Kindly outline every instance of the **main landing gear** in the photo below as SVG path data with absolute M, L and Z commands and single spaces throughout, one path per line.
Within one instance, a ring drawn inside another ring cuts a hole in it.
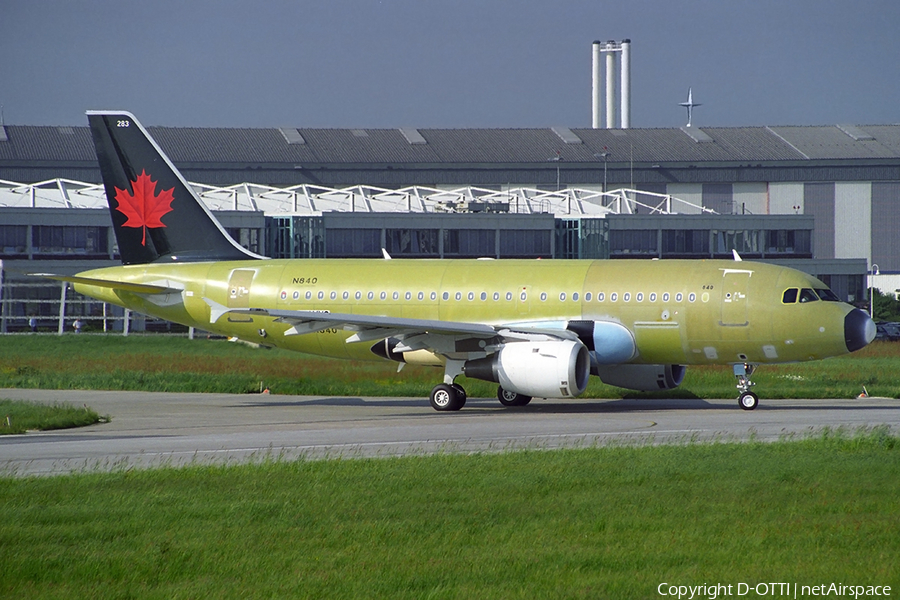
M 430 395 L 430 404 L 435 410 L 443 412 L 458 411 L 466 405 L 467 395 L 465 389 L 460 385 L 454 382 L 455 378 L 462 373 L 464 361 L 448 360 L 445 366 L 444 383 L 438 385 L 433 388 Z M 525 406 L 531 402 L 532 397 L 498 387 L 497 397 L 503 406 L 512 407 Z
M 467 398 L 466 392 L 462 386 L 454 382 L 457 376 L 461 374 L 463 370 L 464 361 L 456 360 L 447 360 L 445 366 L 444 383 L 438 385 L 433 388 L 430 395 L 430 403 L 433 408 L 438 411 L 458 411 L 465 405 Z
M 506 390 L 502 387 L 498 387 L 498 391 L 497 395 L 499 400 L 503 406 L 509 407 L 526 406 L 532 399 L 532 397 L 508 390 Z
M 430 402 L 432 407 L 438 411 L 458 411 L 465 405 L 467 398 L 464 388 L 458 384 L 454 383 L 450 384 L 440 384 L 434 387 L 430 395 Z
M 759 400 L 758 396 L 749 390 L 754 385 L 750 378 L 755 369 L 755 365 L 744 363 L 740 363 L 733 366 L 735 376 L 738 380 L 737 388 L 740 393 L 738 399 L 738 403 L 741 409 L 749 411 L 754 409 L 758 406 Z

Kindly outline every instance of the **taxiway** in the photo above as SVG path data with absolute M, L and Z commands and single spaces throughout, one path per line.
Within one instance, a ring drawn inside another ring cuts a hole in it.
M 469 399 L 465 409 L 456 413 L 437 413 L 421 398 L 304 397 L 293 396 L 5 389 L 0 391 L 0 398 L 87 405 L 99 413 L 111 417 L 110 422 L 79 429 L 0 436 L 0 471 L 10 474 L 32 475 L 198 463 L 230 463 L 263 460 L 269 457 L 295 458 L 391 456 L 415 453 L 496 451 L 505 449 L 574 447 L 620 443 L 659 443 L 720 440 L 777 439 L 783 436 L 801 436 L 829 427 L 856 428 L 886 425 L 900 432 L 900 400 L 870 398 L 845 400 L 762 400 L 756 411 L 740 411 L 735 400 L 536 400 L 526 408 L 502 408 L 496 399 Z

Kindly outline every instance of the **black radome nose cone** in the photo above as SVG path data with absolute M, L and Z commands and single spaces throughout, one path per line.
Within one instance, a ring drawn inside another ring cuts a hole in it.
M 873 341 L 877 333 L 876 326 L 874 322 L 867 313 L 859 309 L 855 309 L 846 315 L 844 325 L 846 346 L 849 352 L 853 352 L 864 347 Z

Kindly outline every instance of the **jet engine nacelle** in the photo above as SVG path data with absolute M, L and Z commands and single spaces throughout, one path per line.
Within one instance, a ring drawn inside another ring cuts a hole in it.
M 683 380 L 686 371 L 686 367 L 682 365 L 653 365 L 626 364 L 622 365 L 596 367 L 594 372 L 605 384 L 623 388 L 642 391 L 653 391 L 671 389 L 680 385 Z
M 498 383 L 506 390 L 533 397 L 553 398 L 578 396 L 585 391 L 590 373 L 590 354 L 584 344 L 576 340 L 553 340 L 541 342 L 517 342 L 507 343 L 497 352 L 485 358 L 467 361 L 464 366 L 464 374 L 469 377 Z

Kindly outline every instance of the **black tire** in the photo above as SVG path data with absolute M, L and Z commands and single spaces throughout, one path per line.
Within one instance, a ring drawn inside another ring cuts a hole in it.
M 745 392 L 740 395 L 738 399 L 738 403 L 741 409 L 749 411 L 754 409 L 758 406 L 759 400 L 758 396 L 752 392 Z
M 497 396 L 502 405 L 507 407 L 526 406 L 532 399 L 532 397 L 521 394 L 498 387 L 498 391 Z
M 460 409 L 465 401 L 464 395 L 461 402 L 460 395 L 455 387 L 445 384 L 439 384 L 432 389 L 430 396 L 431 407 L 438 411 L 456 411 Z
M 465 406 L 467 399 L 467 394 L 464 388 L 460 385 L 456 383 L 453 383 L 452 386 L 456 391 L 458 396 L 459 406 L 459 410 Z

